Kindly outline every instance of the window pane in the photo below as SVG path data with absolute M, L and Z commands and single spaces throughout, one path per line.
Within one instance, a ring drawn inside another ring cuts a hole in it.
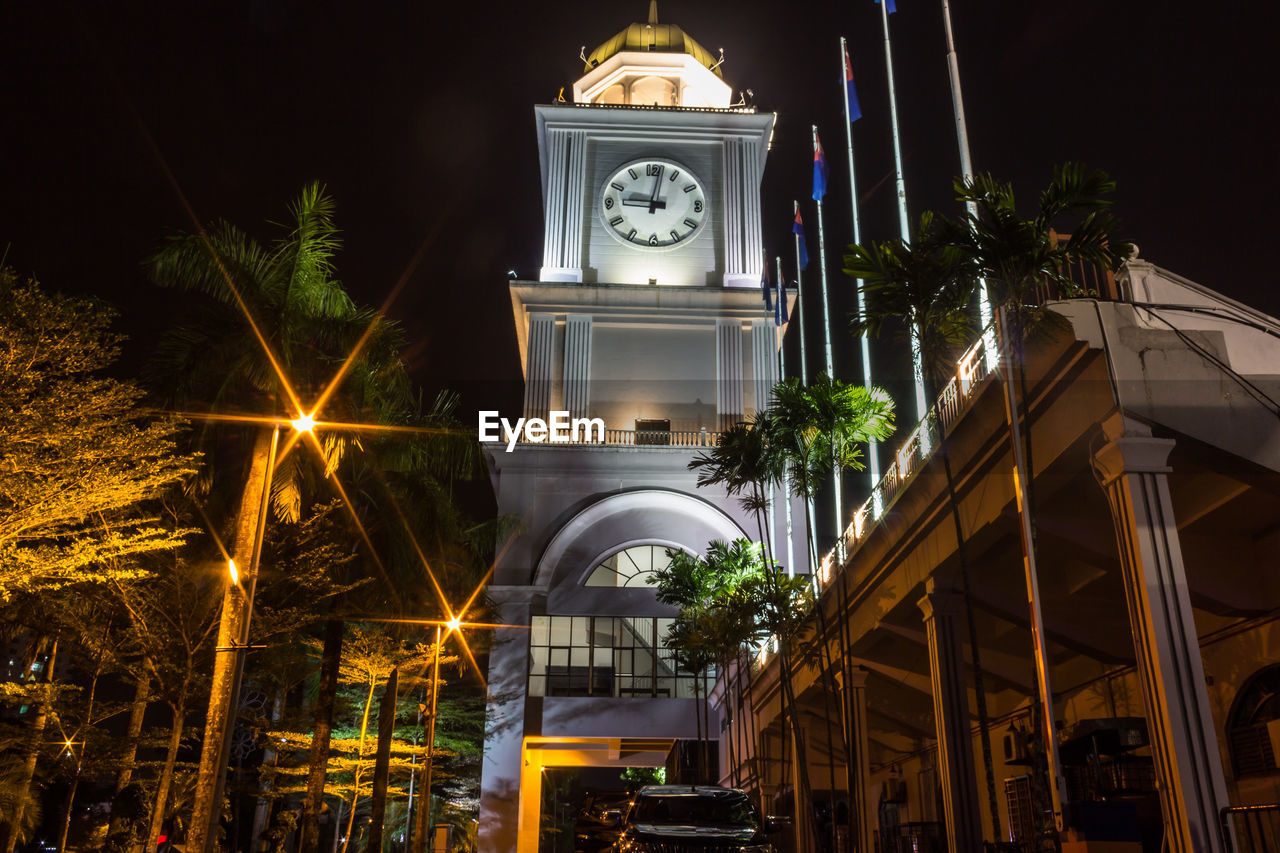
M 544 646 L 548 644 L 548 617 L 544 616 L 533 616 L 531 620 L 531 645 L 536 646 Z

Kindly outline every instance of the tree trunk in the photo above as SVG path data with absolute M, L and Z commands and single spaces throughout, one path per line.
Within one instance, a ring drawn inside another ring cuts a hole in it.
M 257 554 L 260 543 L 259 528 L 263 522 L 269 495 L 273 432 L 264 428 L 257 431 L 249 470 L 241 497 L 231 554 L 239 575 L 239 583 L 229 581 L 223 599 L 209 701 L 186 849 L 191 853 L 203 853 L 208 848 L 221 808 L 219 793 L 226 768 L 224 756 L 236 710 L 233 705 L 237 688 L 238 663 L 252 602 L 252 592 L 256 578 Z
M 150 687 L 150 679 L 144 666 L 136 679 L 134 696 L 131 702 L 129 720 L 125 736 L 127 746 L 122 756 L 122 765 L 117 775 L 114 792 L 118 794 L 131 783 L 138 745 L 141 735 L 144 718 L 147 707 Z
M 100 651 L 96 667 L 91 680 L 85 716 L 85 722 L 81 730 L 84 734 L 84 739 L 80 744 L 80 752 L 65 801 L 61 832 L 57 846 L 58 853 L 64 853 L 73 813 L 74 802 L 81 776 L 88 743 L 89 731 L 92 725 L 94 708 L 96 703 L 96 690 L 101 676 L 102 652 Z M 72 742 L 68 750 L 73 751 L 76 745 Z
M 1002 837 L 1001 832 L 990 735 L 990 723 L 985 692 L 985 678 L 982 666 L 972 596 L 966 541 L 949 456 L 948 441 L 939 429 L 940 448 L 959 558 L 962 590 L 971 650 L 984 770 L 988 795 L 988 802 L 994 837 L 998 839 Z
M 158 779 L 155 801 L 151 817 L 149 832 L 143 848 L 148 849 L 155 844 L 158 837 L 162 833 L 176 763 L 185 723 L 185 700 L 180 700 L 175 704 L 171 703 L 172 715 L 171 731 L 164 764 Z
M 298 853 L 318 853 L 320 841 L 318 819 L 323 803 L 339 669 L 344 629 L 344 624 L 340 619 L 330 618 L 325 624 L 320 676 L 310 757 L 307 791 L 303 804 L 302 829 Z M 192 849 L 191 853 L 200 853 Z
M 266 828 L 271 810 L 271 801 L 266 795 L 271 789 L 271 781 L 263 781 L 259 772 L 259 786 L 260 794 L 257 800 L 251 830 L 250 853 L 257 853 L 261 848 L 261 837 Z M 279 688 L 274 699 L 270 718 L 273 726 L 281 721 L 284 699 L 284 688 Z M 267 747 L 260 766 L 276 766 L 277 751 Z
M 36 706 L 29 740 L 26 745 L 21 773 L 16 790 L 14 811 L 9 823 L 4 827 L 3 842 L 0 848 L 5 853 L 12 853 L 17 844 L 22 822 L 25 803 L 30 793 L 30 787 L 36 768 L 43 739 L 43 734 L 48 722 L 48 709 L 50 698 L 46 689 L 46 695 Z M 58 642 L 55 638 L 51 649 L 49 663 L 46 673 L 46 684 L 52 685 L 56 661 Z
M 370 802 L 371 810 L 369 830 L 365 853 L 377 853 L 381 851 L 387 792 L 391 743 L 394 735 L 398 685 L 398 669 L 393 669 L 388 678 L 379 708 L 378 727 L 378 739 L 372 790 Z
M 376 687 L 376 675 L 371 674 L 369 687 L 363 709 L 359 742 L 355 767 L 353 773 L 352 799 L 345 839 L 341 848 L 342 853 L 347 853 L 353 834 L 355 817 L 358 805 L 360 781 L 363 774 L 364 746 L 366 741 L 368 720 Z

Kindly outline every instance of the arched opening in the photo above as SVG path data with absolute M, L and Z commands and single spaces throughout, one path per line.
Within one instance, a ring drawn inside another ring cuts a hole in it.
M 604 90 L 596 99 L 596 103 L 607 104 L 621 104 L 625 103 L 625 87 L 620 83 L 615 83 Z
M 1280 741 L 1280 664 L 1273 664 L 1258 671 L 1245 683 L 1238 694 L 1228 721 L 1227 733 L 1232 765 L 1236 778 L 1265 775 L 1277 772 L 1277 757 Z
M 676 105 L 676 88 L 673 81 L 657 76 L 646 76 L 633 81 L 631 89 L 631 103 L 637 105 L 646 105 L 671 106 Z

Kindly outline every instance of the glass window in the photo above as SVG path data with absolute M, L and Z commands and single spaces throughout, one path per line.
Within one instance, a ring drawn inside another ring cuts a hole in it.
M 697 674 L 679 669 L 677 651 L 668 644 L 666 635 L 672 623 L 670 618 L 636 617 L 535 616 L 532 620 L 529 678 L 529 688 L 531 696 L 589 696 L 612 697 L 687 698 L 706 695 L 716 680 L 713 667 Z
M 624 588 L 653 588 L 656 584 L 654 572 L 667 568 L 671 561 L 666 545 L 639 545 L 617 552 L 605 559 L 589 574 L 585 582 L 586 586 Z
M 1273 747 L 1273 737 L 1280 733 L 1280 663 L 1266 667 L 1254 674 L 1240 691 L 1231 714 L 1228 731 L 1232 762 L 1237 778 L 1275 773 L 1278 769 L 1277 756 Z

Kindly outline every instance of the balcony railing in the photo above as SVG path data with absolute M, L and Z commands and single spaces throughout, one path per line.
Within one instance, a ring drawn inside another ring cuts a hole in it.
M 720 433 L 703 429 L 694 431 L 605 429 L 603 441 L 597 440 L 598 430 L 584 430 L 585 436 L 579 436 L 576 440 L 556 441 L 559 445 L 582 446 L 629 446 L 652 447 L 694 447 L 699 448 L 716 446 Z M 532 442 L 522 438 L 521 445 L 547 442 Z
M 869 532 L 869 522 L 876 522 L 892 504 L 911 477 L 929 457 L 943 435 L 948 433 L 966 410 L 983 381 L 993 373 L 998 362 L 999 347 L 996 325 L 993 321 L 958 361 L 956 373 L 943 389 L 930 412 L 907 437 L 895 454 L 890 465 L 867 499 L 854 513 L 852 520 L 843 533 L 842 544 L 845 556 L 849 555 Z M 834 548 L 823 557 L 818 570 L 818 576 L 823 586 L 831 581 L 832 567 L 838 563 L 838 550 Z

